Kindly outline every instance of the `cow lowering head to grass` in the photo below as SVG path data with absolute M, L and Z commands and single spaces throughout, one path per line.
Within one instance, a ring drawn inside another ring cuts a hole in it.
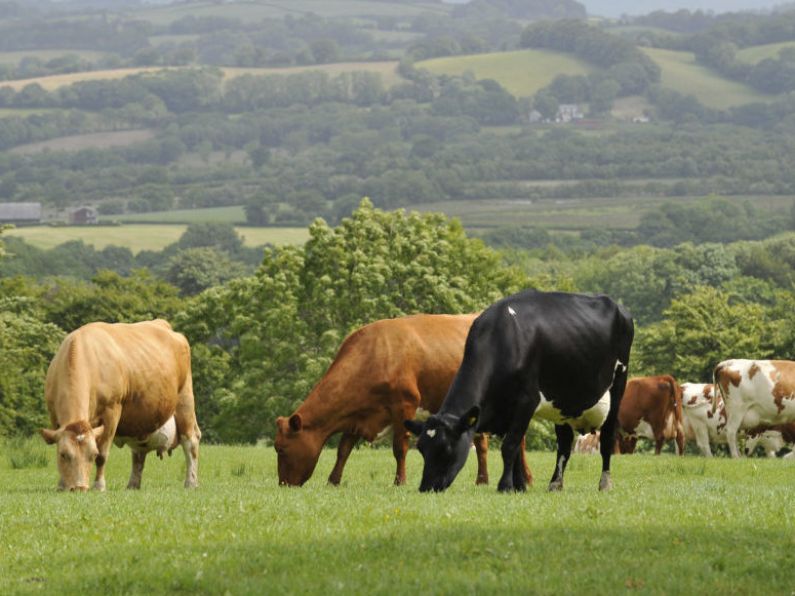
M 600 447 L 603 463 L 599 489 L 610 488 L 610 459 L 614 446 L 617 415 L 627 378 L 627 369 L 634 332 L 632 318 L 608 297 L 551 292 L 526 291 L 503 299 L 488 308 L 473 323 L 466 341 L 464 358 L 439 411 L 424 423 L 406 421 L 406 427 L 419 437 L 418 446 L 425 462 L 420 491 L 442 491 L 449 487 L 464 464 L 468 453 L 468 444 L 474 432 L 491 432 L 505 437 L 502 446 L 503 472 L 497 488 L 501 491 L 525 490 L 520 464 L 520 443 L 534 415 L 554 421 L 557 440 L 557 462 L 549 490 L 560 490 L 574 439 L 574 428 L 585 433 L 601 427 Z

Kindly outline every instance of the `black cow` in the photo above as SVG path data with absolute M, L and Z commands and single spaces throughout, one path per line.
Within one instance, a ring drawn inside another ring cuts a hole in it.
M 502 450 L 504 468 L 498 487 L 500 491 L 525 490 L 526 484 L 520 463 L 520 443 L 534 414 L 554 421 L 557 440 L 557 462 L 549 490 L 560 490 L 574 437 L 573 428 L 586 432 L 601 426 L 600 449 L 603 465 L 599 488 L 605 490 L 611 487 L 609 470 L 619 406 L 625 387 L 634 327 L 631 317 L 609 297 L 529 290 L 500 300 L 483 312 L 474 322 L 467 337 L 463 361 L 439 411 L 424 423 L 406 420 L 406 428 L 420 437 L 417 445 L 425 461 L 420 491 L 444 491 L 453 481 L 465 462 L 474 431 L 504 435 Z

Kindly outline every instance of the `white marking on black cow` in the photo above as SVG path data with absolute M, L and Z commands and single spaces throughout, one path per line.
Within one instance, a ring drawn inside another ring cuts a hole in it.
M 588 433 L 600 428 L 607 416 L 610 405 L 610 395 L 608 390 L 595 405 L 584 411 L 578 417 L 565 417 L 552 401 L 547 400 L 543 393 L 540 394 L 541 399 L 538 406 L 535 411 L 534 417 L 541 418 L 557 424 L 568 424 L 574 429 L 584 433 Z
M 428 429 L 426 432 L 427 435 L 432 438 L 435 437 L 436 433 L 436 429 Z
M 507 309 L 509 314 L 514 317 L 517 315 L 516 311 L 510 306 L 509 305 Z

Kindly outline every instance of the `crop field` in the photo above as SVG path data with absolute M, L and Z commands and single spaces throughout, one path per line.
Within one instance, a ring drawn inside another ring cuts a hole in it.
M 48 61 L 55 58 L 59 58 L 68 55 L 73 55 L 85 60 L 94 61 L 104 57 L 106 54 L 100 51 L 64 49 L 38 49 L 34 50 L 30 50 L 10 51 L 0 52 L 0 65 L 16 66 L 24 58 L 36 58 L 44 62 Z
M 95 593 L 110 594 L 182 592 L 197 594 L 283 593 L 464 594 L 483 593 L 596 594 L 632 592 L 666 594 L 734 593 L 790 594 L 795 587 L 791 555 L 795 546 L 795 499 L 792 495 L 793 461 L 636 455 L 613 458 L 613 491 L 599 494 L 600 457 L 576 454 L 569 464 L 564 492 L 551 494 L 544 490 L 554 462 L 553 453 L 530 452 L 527 458 L 537 478 L 535 487 L 523 494 L 497 494 L 495 484 L 502 466 L 498 450 L 489 454 L 492 485 L 476 487 L 473 456 L 447 493 L 421 495 L 417 490 L 423 461 L 414 449 L 408 454 L 408 486 L 392 487 L 394 461 L 390 449 L 359 449 L 352 454 L 340 487 L 325 485 L 335 454 L 325 449 L 312 479 L 302 488 L 278 487 L 275 451 L 264 447 L 203 446 L 200 454 L 199 489 L 187 492 L 182 488 L 183 458 L 179 450 L 162 462 L 150 455 L 140 491 L 125 491 L 131 456 L 114 447 L 108 460 L 106 493 L 57 493 L 54 449 L 35 438 L 21 445 L 5 445 L 0 460 L 0 593 Z
M 264 1 L 250 0 L 220 4 L 216 2 L 188 2 L 136 11 L 135 16 L 152 22 L 159 25 L 169 24 L 189 14 L 196 17 L 219 16 L 251 22 L 273 18 L 280 18 L 290 15 L 297 17 L 306 14 L 313 13 L 321 17 L 336 18 L 362 16 L 385 16 L 410 17 L 425 12 L 447 13 L 450 9 L 438 3 L 373 1 L 363 0 L 270 0 Z
M 3 235 L 20 237 L 38 248 L 49 249 L 66 242 L 79 240 L 100 250 L 108 245 L 127 246 L 134 254 L 144 250 L 161 250 L 171 243 L 176 242 L 186 229 L 185 225 L 171 225 L 141 224 L 139 225 L 105 226 L 68 226 L 60 227 L 38 226 L 17 228 L 5 231 Z M 260 246 L 267 243 L 276 245 L 285 244 L 301 244 L 308 238 L 307 228 L 270 228 L 238 227 L 237 231 L 244 239 L 244 243 L 249 246 Z
M 696 64 L 694 53 L 653 48 L 640 48 L 662 68 L 662 85 L 686 95 L 693 95 L 706 106 L 721 109 L 758 101 L 770 101 L 776 97 L 758 92 L 746 85 L 723 77 L 711 69 Z
M 404 80 L 397 72 L 398 61 L 382 61 L 378 62 L 354 62 L 279 68 L 262 68 L 224 67 L 220 69 L 225 81 L 247 74 L 256 76 L 275 75 L 285 75 L 311 71 L 322 71 L 334 76 L 346 72 L 362 71 L 380 74 L 385 86 L 389 87 Z M 7 86 L 17 91 L 30 84 L 36 83 L 40 85 L 46 90 L 50 91 L 79 82 L 120 79 L 130 76 L 143 73 L 194 67 L 136 67 L 107 70 L 100 70 L 45 76 L 33 78 L 8 81 L 0 81 L 0 87 Z
M 471 71 L 477 79 L 494 79 L 514 95 L 520 97 L 530 96 L 549 84 L 558 74 L 576 75 L 589 73 L 592 69 L 584 62 L 565 53 L 543 50 L 528 49 L 526 50 L 437 58 L 416 63 L 416 67 L 426 69 L 434 74 L 461 75 Z
M 10 153 L 25 154 L 33 154 L 42 152 L 46 150 L 55 151 L 78 151 L 91 148 L 99 149 L 124 146 L 154 138 L 154 131 L 143 129 L 138 130 L 115 131 L 66 136 L 17 146 L 9 150 Z
M 202 223 L 224 223 L 241 224 L 246 222 L 245 212 L 242 206 L 232 206 L 228 207 L 221 207 L 190 209 L 182 209 L 169 211 L 111 216 L 123 223 L 161 223 L 166 224 L 170 223 L 179 224 Z
M 776 58 L 782 49 L 791 48 L 795 48 L 795 41 L 789 41 L 785 42 L 775 43 L 748 47 L 738 51 L 736 55 L 739 60 L 752 64 L 755 64 L 767 58 Z

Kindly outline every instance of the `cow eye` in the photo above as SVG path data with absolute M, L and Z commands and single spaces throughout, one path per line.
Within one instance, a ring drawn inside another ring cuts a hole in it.
M 67 461 L 70 459 L 70 455 L 69 454 L 64 452 L 65 453 L 61 453 L 60 456 L 62 460 Z

